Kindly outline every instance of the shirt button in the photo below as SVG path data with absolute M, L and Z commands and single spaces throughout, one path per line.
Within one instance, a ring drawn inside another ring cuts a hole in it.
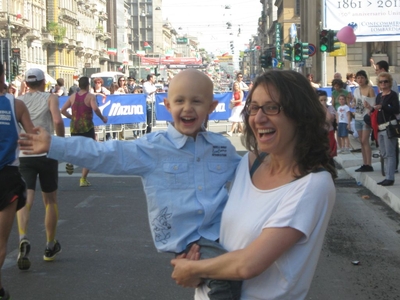
M 173 168 L 175 170 L 179 169 L 177 168 L 179 167 L 175 165 Z
M 217 170 L 220 170 L 221 168 L 221 166 L 219 164 L 217 167 Z
M 198 186 L 198 190 L 202 191 L 200 190 L 202 190 L 202 186 Z
M 196 161 L 199 162 L 200 161 L 200 157 L 197 157 Z
M 203 214 L 203 211 L 202 210 L 198 210 L 198 214 Z

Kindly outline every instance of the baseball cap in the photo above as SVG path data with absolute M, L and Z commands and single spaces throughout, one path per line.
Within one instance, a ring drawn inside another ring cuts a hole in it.
M 28 82 L 34 82 L 44 80 L 45 78 L 44 72 L 41 70 L 36 68 L 32 68 L 32 69 L 27 70 L 25 74 L 25 81 Z

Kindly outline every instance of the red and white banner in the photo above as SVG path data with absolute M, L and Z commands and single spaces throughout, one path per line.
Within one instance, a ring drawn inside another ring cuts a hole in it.
M 181 57 L 175 58 L 171 57 L 165 58 L 141 57 L 141 65 L 193 65 L 201 65 L 202 63 L 202 59 L 200 58 L 188 57 Z

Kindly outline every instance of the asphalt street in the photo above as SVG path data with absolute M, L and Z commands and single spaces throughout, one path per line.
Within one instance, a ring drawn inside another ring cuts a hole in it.
M 43 255 L 46 241 L 44 227 L 44 210 L 40 193 L 36 194 L 35 203 L 32 209 L 28 235 L 32 245 L 31 256 L 32 267 L 27 271 L 20 271 L 16 265 L 18 242 L 18 230 L 15 222 L 9 241 L 7 257 L 2 270 L 3 285 L 10 291 L 13 300 L 26 299 L 57 299 L 61 300 L 78 299 L 129 299 L 174 300 L 193 299 L 193 290 L 177 287 L 170 277 L 172 269 L 170 265 L 172 254 L 158 253 L 155 249 L 150 235 L 145 197 L 140 179 L 136 177 L 122 177 L 91 173 L 88 177 L 93 186 L 85 188 L 79 188 L 79 167 L 71 177 L 65 173 L 64 164 L 60 164 L 59 197 L 59 223 L 57 236 L 62 246 L 62 251 L 53 262 L 43 262 Z M 400 217 L 381 200 L 364 187 L 356 185 L 355 180 L 349 177 L 344 171 L 340 170 L 337 182 L 337 200 L 327 233 L 317 270 L 307 299 L 336 300 L 380 300 L 399 299 L 400 265 Z M 239 139 L 235 138 L 232 143 L 239 145 Z M 241 154 L 244 149 L 237 146 Z

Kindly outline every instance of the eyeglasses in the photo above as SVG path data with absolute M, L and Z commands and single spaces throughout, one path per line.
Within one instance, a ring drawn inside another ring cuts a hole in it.
M 245 111 L 247 115 L 253 116 L 257 114 L 260 108 L 264 114 L 267 115 L 276 115 L 280 113 L 280 112 L 283 108 L 280 106 L 276 104 L 266 104 L 262 106 L 260 106 L 253 104 L 249 104 L 245 106 Z
M 389 83 L 389 80 L 381 80 L 383 81 L 379 81 L 379 84 L 385 83 L 385 84 Z
M 238 76 L 238 78 L 243 78 L 243 76 Z

